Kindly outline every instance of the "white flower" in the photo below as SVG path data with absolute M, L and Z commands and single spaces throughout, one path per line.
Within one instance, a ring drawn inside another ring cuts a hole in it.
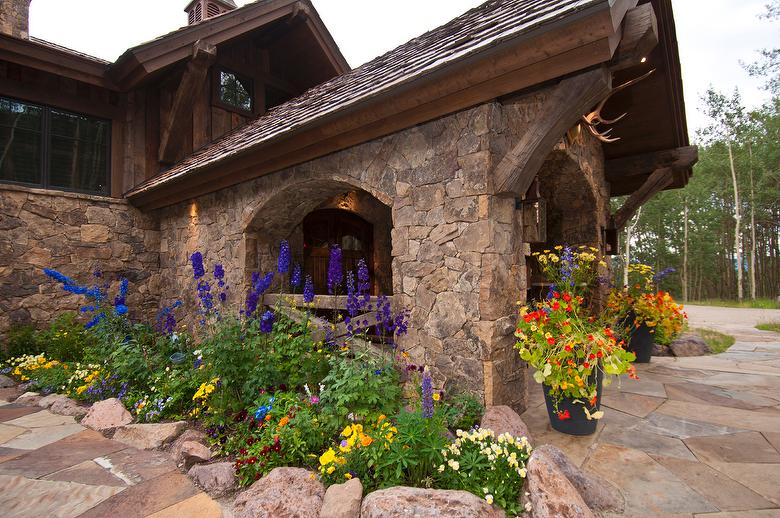
M 485 496 L 485 499 L 488 504 L 491 505 L 493 504 L 494 498 L 492 495 L 489 494 Z
M 193 355 L 196 356 L 201 356 L 202 354 L 202 350 L 198 349 L 198 350 L 193 351 Z
M 440 472 L 440 473 L 444 471 L 445 470 L 445 466 L 443 464 L 438 467 L 438 472 Z
M 448 465 L 455 471 L 458 471 L 459 469 L 459 462 L 451 459 L 448 461 Z

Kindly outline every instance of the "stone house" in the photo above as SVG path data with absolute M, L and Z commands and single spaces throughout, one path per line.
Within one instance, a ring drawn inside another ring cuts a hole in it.
M 129 278 L 135 287 L 129 301 L 135 316 L 152 316 L 160 306 L 192 292 L 188 256 L 200 249 L 209 264 L 224 263 L 237 305 L 252 271 L 271 271 L 280 239 L 289 239 L 294 257 L 313 274 L 321 291 L 328 245 L 343 245 L 347 266 L 366 256 L 375 279 L 373 293 L 392 293 L 395 303 L 411 308 L 411 329 L 403 344 L 416 362 L 429 364 L 439 386 L 468 388 L 483 395 L 487 404 L 524 405 L 525 369 L 512 347 L 516 303 L 537 295 L 543 283 L 528 260 L 532 250 L 558 243 L 586 244 L 614 254 L 616 234 L 639 206 L 662 189 L 684 187 L 696 160 L 696 148 L 689 146 L 671 0 L 492 0 L 352 71 L 309 0 L 261 0 L 239 8 L 230 0 L 194 0 L 187 6 L 188 26 L 130 49 L 113 64 L 28 35 L 29 0 L 0 0 L 0 333 L 21 322 L 47 323 L 55 313 L 78 303 L 42 280 L 41 269 L 49 266 L 83 279 L 93 267 Z M 610 213 L 610 197 L 630 195 L 620 211 Z

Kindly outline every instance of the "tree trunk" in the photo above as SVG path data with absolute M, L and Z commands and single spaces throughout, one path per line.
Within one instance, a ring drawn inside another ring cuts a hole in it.
M 755 217 L 755 203 L 754 182 L 752 156 L 752 145 L 748 142 L 749 158 L 750 192 L 751 246 L 750 271 L 751 300 L 756 300 L 757 287 L 756 286 L 756 240 Z
M 682 295 L 684 304 L 688 302 L 688 210 L 687 195 L 684 199 L 684 212 L 683 216 L 684 220 L 684 233 L 683 256 L 683 264 L 681 280 L 682 280 Z
M 744 296 L 743 283 L 743 278 L 741 226 L 741 215 L 739 193 L 732 146 L 732 141 L 727 142 L 728 147 L 729 159 L 734 191 L 734 199 L 735 203 L 734 208 L 735 230 L 734 239 L 734 250 L 737 269 L 737 299 L 741 302 Z
M 626 237 L 625 254 L 623 274 L 623 287 L 628 286 L 629 278 L 629 267 L 631 256 L 630 254 L 632 233 L 633 233 L 641 217 L 642 207 L 640 206 L 635 216 L 632 220 L 626 227 Z

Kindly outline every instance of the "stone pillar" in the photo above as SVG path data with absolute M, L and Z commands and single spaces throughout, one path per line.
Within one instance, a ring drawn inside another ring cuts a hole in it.
M 0 33 L 18 38 L 25 39 L 29 39 L 29 7 L 32 0 L 0 0 Z

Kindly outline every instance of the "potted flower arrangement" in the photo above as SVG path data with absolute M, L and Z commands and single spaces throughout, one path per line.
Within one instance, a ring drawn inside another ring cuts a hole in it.
M 629 268 L 629 284 L 621 289 L 612 290 L 607 303 L 607 313 L 612 320 L 617 322 L 628 342 L 628 350 L 634 352 L 638 363 L 648 363 L 651 359 L 654 342 L 666 347 L 682 330 L 686 315 L 683 310 L 683 306 L 676 303 L 670 293 L 654 289 L 658 282 L 674 270 L 670 268 L 655 276 L 651 266 L 640 264 L 631 264 Z
M 555 251 L 548 251 L 535 255 L 542 269 L 552 284 L 547 298 L 531 307 L 522 307 L 516 333 L 517 341 L 516 346 L 522 359 L 535 368 L 534 379 L 543 386 L 550 421 L 554 430 L 573 435 L 587 435 L 595 432 L 597 420 L 603 416 L 600 407 L 602 386 L 610 383 L 611 379 L 604 375 L 621 375 L 627 373 L 632 377 L 636 377 L 633 365 L 634 355 L 624 350 L 610 328 L 600 325 L 585 303 L 585 295 L 592 287 L 597 274 L 597 265 L 602 264 L 592 249 L 582 248 L 576 251 L 568 247 L 556 247 Z

